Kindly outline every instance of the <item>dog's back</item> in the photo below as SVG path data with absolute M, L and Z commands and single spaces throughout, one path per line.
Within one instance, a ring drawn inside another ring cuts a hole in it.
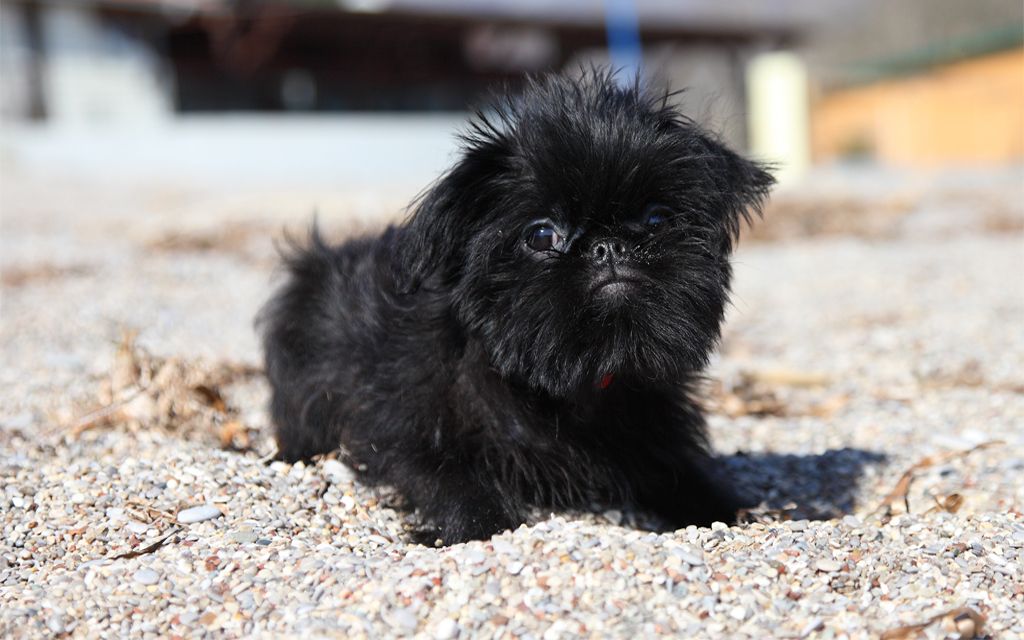
M 380 341 L 387 340 L 387 327 L 381 326 L 379 307 L 387 302 L 386 283 L 388 266 L 381 252 L 381 242 L 375 237 L 356 238 L 336 247 L 327 246 L 315 229 L 305 247 L 294 243 L 284 261 L 288 280 L 261 312 L 258 322 L 263 337 L 267 374 L 273 389 L 271 409 L 281 456 L 289 462 L 332 450 L 338 446 L 349 409 L 367 378 L 374 377 L 372 363 L 366 361 L 367 355 L 376 351 Z

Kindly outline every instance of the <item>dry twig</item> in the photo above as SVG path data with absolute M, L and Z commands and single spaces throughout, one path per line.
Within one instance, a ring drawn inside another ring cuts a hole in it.
M 956 635 L 959 640 L 968 640 L 981 634 L 984 626 L 985 617 L 969 607 L 960 607 L 935 615 L 921 623 L 902 626 L 882 633 L 881 640 L 913 640 L 923 637 L 926 628 L 937 622 L 941 622 L 945 630 Z
M 144 392 L 146 388 L 138 388 L 134 392 L 127 396 L 89 413 L 77 419 L 70 427 L 68 431 L 68 435 L 74 437 L 94 427 L 102 425 L 117 418 L 119 412 L 129 403 Z
M 893 504 L 902 500 L 908 514 L 910 512 L 909 497 L 910 487 L 918 472 L 924 469 L 956 459 L 961 458 L 975 451 L 982 449 L 1004 444 L 1002 441 L 988 441 L 977 445 L 969 449 L 950 452 L 936 456 L 927 456 L 913 465 L 904 472 L 894 488 L 883 499 L 879 505 L 872 513 L 873 515 L 884 511 L 884 517 L 890 515 Z M 958 503 L 955 508 L 958 509 L 960 505 Z
M 153 552 L 162 546 L 169 539 L 181 531 L 181 527 L 174 527 L 171 531 L 154 542 L 140 549 L 134 549 L 111 557 L 110 559 L 120 559 L 133 558 Z
M 125 331 L 118 346 L 109 378 L 102 386 L 99 395 L 101 407 L 73 421 L 66 431 L 71 438 L 95 427 L 111 424 L 123 425 L 131 429 L 165 428 L 182 433 L 212 432 L 224 448 L 243 450 L 250 446 L 248 428 L 239 421 L 240 411 L 227 401 L 225 387 L 260 374 L 260 368 L 236 363 L 187 362 L 180 359 L 158 357 L 137 346 L 135 332 Z

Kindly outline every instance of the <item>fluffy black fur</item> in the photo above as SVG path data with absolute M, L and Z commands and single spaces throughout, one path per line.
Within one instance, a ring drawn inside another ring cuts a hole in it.
M 289 462 L 342 447 L 364 481 L 391 484 L 420 512 L 429 535 L 449 544 L 488 536 L 522 523 L 530 506 L 558 509 L 610 505 L 651 511 L 672 527 L 733 520 L 739 501 L 716 472 L 706 448 L 704 420 L 691 392 L 719 337 L 731 276 L 729 257 L 743 219 L 759 209 L 773 180 L 763 167 L 740 157 L 667 105 L 667 97 L 616 84 L 608 73 L 593 72 L 578 80 L 555 76 L 531 82 L 522 95 L 502 99 L 472 122 L 458 163 L 420 200 L 409 220 L 378 235 L 328 247 L 314 230 L 310 244 L 287 257 L 288 281 L 260 314 L 267 368 L 273 389 L 272 412 L 281 456 Z

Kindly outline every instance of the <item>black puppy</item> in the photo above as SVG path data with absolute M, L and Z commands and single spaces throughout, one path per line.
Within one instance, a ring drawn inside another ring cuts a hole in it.
M 377 235 L 327 247 L 314 230 L 310 244 L 287 258 L 289 280 L 261 313 L 267 372 L 273 388 L 272 409 L 280 455 L 289 462 L 342 447 L 364 481 L 392 485 L 422 514 L 428 537 L 448 544 L 486 537 L 524 522 L 529 507 L 589 509 L 598 504 L 648 510 L 672 527 L 733 520 L 740 503 L 718 478 L 706 449 L 705 424 L 692 390 L 719 337 L 731 276 L 729 257 L 742 220 L 759 209 L 773 180 L 762 167 L 737 155 L 668 106 L 666 97 L 616 85 L 609 73 L 591 72 L 580 81 L 557 76 L 531 82 L 522 96 L 503 99 L 472 122 L 459 162 L 420 200 L 408 222 Z

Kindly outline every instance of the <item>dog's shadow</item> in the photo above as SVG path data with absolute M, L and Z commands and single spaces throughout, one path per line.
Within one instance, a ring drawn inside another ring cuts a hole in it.
M 878 452 L 852 448 L 843 448 L 810 455 L 771 453 L 750 453 L 740 452 L 720 458 L 731 478 L 751 504 L 759 505 L 759 510 L 778 511 L 795 520 L 824 520 L 838 518 L 851 513 L 858 507 L 857 500 L 862 493 L 861 486 L 865 472 L 881 466 L 888 456 Z

